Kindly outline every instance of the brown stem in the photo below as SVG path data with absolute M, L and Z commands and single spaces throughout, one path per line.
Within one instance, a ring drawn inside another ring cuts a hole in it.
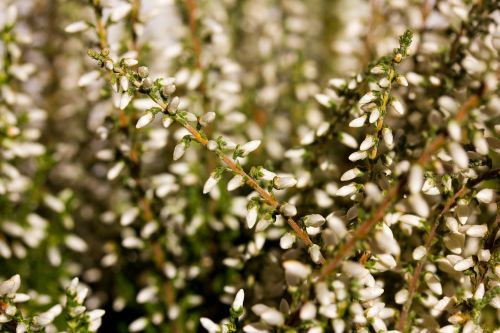
M 139 16 L 141 4 L 141 0 L 132 0 L 132 6 L 130 14 L 131 34 L 132 36 L 131 49 L 136 52 L 137 52 L 137 55 L 139 51 L 138 40 L 139 35 L 138 37 L 136 30 L 136 25 L 140 23 L 139 20 Z
M 196 17 L 198 9 L 196 2 L 196 0 L 186 0 L 186 6 L 188 14 L 189 26 L 192 40 L 193 48 L 195 55 L 196 67 L 201 69 L 201 43 L 197 33 L 197 17 Z
M 222 153 L 218 153 L 219 156 L 222 162 L 228 166 L 235 174 L 242 176 L 245 180 L 247 185 L 254 189 L 264 200 L 268 204 L 278 210 L 281 204 L 268 192 L 261 187 L 258 182 L 246 173 L 242 168 L 238 166 L 236 162 Z M 296 234 L 308 247 L 314 244 L 308 235 L 292 218 L 288 218 L 287 222 L 291 228 L 295 231 Z M 194 139 L 196 141 L 206 147 L 208 143 L 207 139 L 203 137 L 199 131 L 189 124 L 185 122 L 179 122 L 184 128 L 190 132 Z M 155 101 L 163 110 L 167 110 L 167 106 L 163 101 L 159 100 L 153 96 L 149 95 L 151 99 Z M 324 259 L 322 259 L 320 264 L 324 264 Z

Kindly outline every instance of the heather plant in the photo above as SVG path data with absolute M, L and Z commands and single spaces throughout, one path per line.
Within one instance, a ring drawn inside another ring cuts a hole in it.
M 462 1 L 198 0 L 97 0 L 75 1 L 15 0 L 1 4 L 0 145 L 0 331 L 11 332 L 344 332 L 497 332 L 500 326 L 500 216 L 498 207 L 500 130 L 500 3 L 493 0 Z

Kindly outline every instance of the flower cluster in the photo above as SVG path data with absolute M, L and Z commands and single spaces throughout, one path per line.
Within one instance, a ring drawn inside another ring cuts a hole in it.
M 500 324 L 500 217 L 498 203 L 500 148 L 500 3 L 496 1 L 398 1 L 263 0 L 241 1 L 215 0 L 89 0 L 85 2 L 12 0 L 0 5 L 0 275 L 0 332 L 112 332 L 336 332 L 493 332 Z M 21 276 L 28 290 L 19 294 Z

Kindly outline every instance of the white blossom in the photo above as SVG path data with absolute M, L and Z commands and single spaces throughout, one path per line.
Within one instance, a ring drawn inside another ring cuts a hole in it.
M 147 112 L 139 118 L 136 124 L 136 128 L 139 129 L 144 127 L 150 124 L 154 119 L 154 114 L 151 112 Z

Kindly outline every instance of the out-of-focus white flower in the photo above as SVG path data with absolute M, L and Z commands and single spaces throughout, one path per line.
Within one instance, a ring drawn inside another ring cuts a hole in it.
M 405 109 L 402 103 L 398 100 L 394 99 L 391 103 L 392 108 L 399 114 L 402 115 L 404 115 L 405 111 Z
M 242 309 L 243 308 L 244 296 L 245 298 L 244 290 L 242 289 L 240 289 L 237 293 L 233 302 L 232 307 L 233 309 L 238 310 Z
M 128 329 L 130 332 L 138 332 L 144 330 L 148 324 L 149 320 L 145 317 L 141 317 L 137 319 L 136 319 L 129 324 Z
M 458 166 L 462 169 L 464 169 L 468 167 L 469 159 L 466 152 L 460 144 L 456 142 L 450 142 L 448 145 L 448 149 L 452 158 Z
M 476 198 L 479 202 L 483 203 L 488 204 L 493 202 L 495 198 L 495 191 L 492 189 L 486 188 L 481 190 L 476 194 Z
M 7 280 L 0 283 L 0 296 L 2 296 L 6 295 L 9 297 L 14 297 L 15 294 L 19 288 L 21 283 L 21 279 L 19 275 L 17 274 Z
M 272 326 L 282 326 L 284 323 L 284 317 L 282 313 L 277 310 L 272 308 L 268 308 L 267 310 L 263 312 L 260 316 L 263 321 L 268 324 Z
M 303 218 L 304 224 L 309 227 L 319 227 L 323 225 L 326 221 L 324 217 L 319 214 L 310 214 L 312 215 L 308 215 Z
M 246 156 L 250 153 L 254 151 L 260 146 L 261 142 L 260 140 L 253 140 L 251 141 L 246 143 L 241 146 L 242 154 L 242 156 Z
M 89 26 L 85 21 L 76 21 L 66 26 L 64 30 L 68 33 L 73 33 L 80 32 L 85 30 L 90 27 Z
M 216 333 L 220 331 L 220 327 L 210 319 L 205 317 L 201 317 L 200 320 L 201 325 L 210 333 Z

